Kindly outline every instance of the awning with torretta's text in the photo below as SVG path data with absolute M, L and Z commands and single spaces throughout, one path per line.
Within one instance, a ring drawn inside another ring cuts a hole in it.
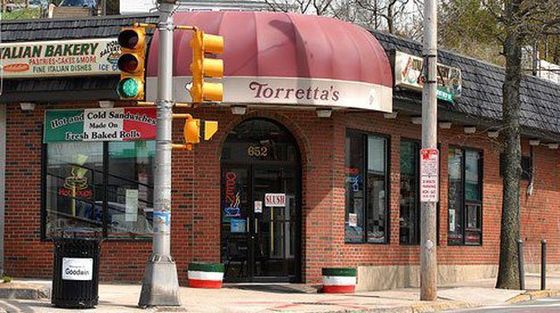
M 205 32 L 224 37 L 224 54 L 215 56 L 224 60 L 224 104 L 261 104 L 299 106 L 305 107 L 322 106 L 337 108 L 352 108 L 388 112 L 392 112 L 392 73 L 389 60 L 383 48 L 371 33 L 356 25 L 331 18 L 288 13 L 219 11 L 213 12 L 179 13 L 175 15 L 175 24 L 197 26 Z M 190 82 L 192 53 L 189 43 L 193 33 L 189 31 L 176 31 L 174 39 L 174 98 L 178 101 L 190 101 L 186 86 Z M 155 34 L 150 46 L 147 70 L 147 100 L 155 100 L 157 83 L 158 35 Z

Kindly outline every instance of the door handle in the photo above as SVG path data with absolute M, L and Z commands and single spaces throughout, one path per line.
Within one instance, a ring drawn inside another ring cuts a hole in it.
M 258 220 L 256 217 L 254 220 L 254 225 L 255 233 L 258 233 Z

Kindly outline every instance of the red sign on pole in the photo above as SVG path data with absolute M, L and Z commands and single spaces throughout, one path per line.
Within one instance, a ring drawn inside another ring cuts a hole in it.
M 426 149 L 420 149 L 420 202 L 439 202 L 439 153 L 438 149 L 432 148 Z

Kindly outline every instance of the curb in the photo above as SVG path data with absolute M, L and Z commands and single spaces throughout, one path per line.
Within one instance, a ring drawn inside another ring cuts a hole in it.
M 0 286 L 0 299 L 20 299 L 33 300 L 44 299 L 49 298 L 50 290 L 44 286 L 23 284 L 18 284 L 8 283 L 11 285 L 5 286 Z
M 475 304 L 466 302 L 458 301 L 438 301 L 422 303 L 417 303 L 406 306 L 402 306 L 382 308 L 375 308 L 363 310 L 351 310 L 333 311 L 330 313 L 362 312 L 360 313 L 421 313 L 438 312 L 446 310 L 453 310 L 480 307 L 480 305 Z
M 527 291 L 524 293 L 516 296 L 506 301 L 506 303 L 512 304 L 529 301 L 543 298 L 547 298 L 551 297 L 560 296 L 560 290 L 538 290 L 536 291 Z

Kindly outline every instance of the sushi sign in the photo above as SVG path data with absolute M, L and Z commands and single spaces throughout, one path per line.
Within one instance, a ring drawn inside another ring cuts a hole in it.
M 116 38 L 104 38 L 100 39 L 88 39 L 57 41 L 44 41 L 13 43 L 0 43 L 0 57 L 4 78 L 32 78 L 36 77 L 110 75 L 119 73 L 117 62 L 121 52 Z

